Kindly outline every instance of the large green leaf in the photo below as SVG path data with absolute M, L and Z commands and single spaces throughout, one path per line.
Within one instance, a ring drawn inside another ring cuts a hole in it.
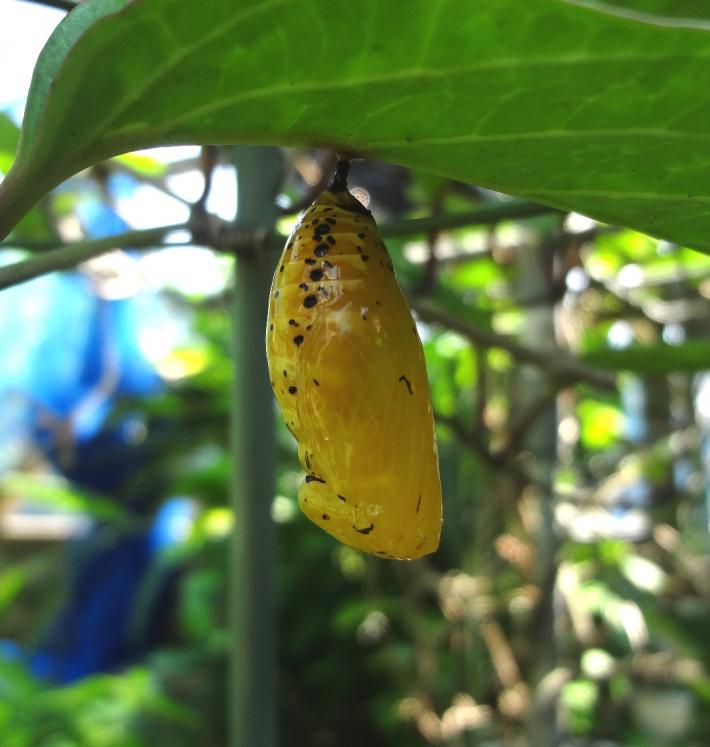
M 408 0 L 405 13 L 401 3 L 365 0 L 135 0 L 122 10 L 123 0 L 86 0 L 58 27 L 38 65 L 30 97 L 20 150 L 13 171 L 0 188 L 0 235 L 49 188 L 91 162 L 140 147 L 171 143 L 250 143 L 323 146 L 359 152 L 623 224 L 697 248 L 710 250 L 710 35 L 708 29 L 641 21 L 609 12 L 607 6 L 669 12 L 670 3 L 648 0 L 608 3 L 551 0 Z M 71 18 L 81 10 L 81 25 Z
M 27 103 L 25 119 L 23 125 L 23 137 L 20 147 L 20 155 L 36 141 L 35 129 L 41 120 L 42 110 L 51 87 L 55 85 L 55 77 L 64 60 L 84 33 L 99 19 L 126 6 L 129 0 L 91 0 L 80 4 L 66 17 L 57 30 L 50 38 L 44 48 L 36 64 Z M 59 96 L 63 95 L 61 90 Z

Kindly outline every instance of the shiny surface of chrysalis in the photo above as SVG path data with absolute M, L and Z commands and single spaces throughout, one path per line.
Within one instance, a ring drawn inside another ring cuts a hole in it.
M 275 272 L 270 294 L 267 330 L 267 352 L 272 386 L 286 422 L 299 444 L 299 459 L 307 474 L 299 490 L 299 505 L 308 518 L 348 546 L 385 558 L 413 559 L 437 550 L 442 516 L 441 491 L 429 389 L 421 343 L 408 306 L 397 283 L 390 259 L 371 214 L 346 189 L 347 164 L 340 164 L 332 185 L 308 208 L 290 236 Z

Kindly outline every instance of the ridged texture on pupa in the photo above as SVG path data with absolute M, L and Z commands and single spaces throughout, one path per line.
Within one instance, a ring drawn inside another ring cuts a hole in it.
M 437 550 L 442 517 L 441 491 L 429 389 L 422 347 L 407 303 L 396 281 L 390 259 L 372 216 L 347 190 L 330 188 L 309 207 L 292 233 L 277 266 L 270 294 L 267 333 L 267 350 L 271 382 L 286 423 L 298 442 L 300 461 L 307 474 L 299 490 L 299 506 L 313 522 L 348 546 L 385 558 L 413 559 Z

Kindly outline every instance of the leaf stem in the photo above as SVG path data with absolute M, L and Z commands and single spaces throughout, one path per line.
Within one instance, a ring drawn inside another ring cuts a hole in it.
M 186 224 L 176 224 L 152 229 L 131 231 L 113 236 L 77 242 L 0 268 L 0 290 L 22 283 L 51 272 L 69 269 L 83 262 L 117 248 L 146 248 L 160 244 L 167 234 L 174 231 L 187 228 Z
M 458 228 L 474 225 L 491 225 L 506 220 L 512 220 L 560 212 L 555 208 L 520 200 L 511 200 L 503 202 L 483 205 L 473 210 L 448 214 L 434 215 L 428 217 L 390 221 L 380 226 L 383 237 L 394 237 L 429 233 L 433 231 Z
M 229 225 L 217 219 L 190 226 L 181 224 L 142 231 L 132 231 L 117 236 L 68 244 L 42 255 L 28 259 L 0 269 L 0 290 L 27 281 L 45 273 L 67 269 L 111 249 L 118 247 L 142 247 L 158 244 L 168 232 L 181 229 L 193 230 L 193 240 L 215 249 L 236 253 L 249 251 L 248 244 L 258 238 L 231 231 L 220 231 Z M 432 231 L 459 228 L 475 225 L 490 225 L 503 220 L 510 220 L 557 212 L 555 209 L 519 200 L 511 200 L 501 204 L 485 205 L 470 211 L 394 221 L 382 224 L 381 233 L 387 237 L 409 236 Z M 270 248 L 280 249 L 286 240 L 285 236 L 276 234 L 269 242 Z M 0 243 L 0 249 L 4 246 L 24 247 L 22 239 Z M 47 244 L 30 242 L 27 248 L 46 248 Z M 3 181 L 0 185 L 0 205 L 2 201 Z M 4 212 L 7 216 L 12 211 L 11 207 Z M 13 190 L 8 190 L 9 195 L 18 194 Z M 192 229 L 202 228 L 201 232 Z M 3 217 L 0 213 L 0 225 Z
M 38 169 L 31 160 L 22 159 L 21 145 L 15 161 L 6 176 L 0 182 L 0 241 L 6 238 L 27 213 L 57 186 L 63 181 L 61 176 L 63 165 L 58 162 L 54 164 L 52 169 Z

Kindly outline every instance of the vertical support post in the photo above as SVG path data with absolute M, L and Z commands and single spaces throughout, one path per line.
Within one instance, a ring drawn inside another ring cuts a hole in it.
M 275 534 L 270 512 L 274 490 L 274 436 L 273 403 L 265 355 L 265 329 L 269 290 L 275 258 L 264 249 L 236 260 L 233 303 L 231 311 L 234 369 L 230 425 L 233 466 L 232 498 L 235 520 L 230 566 L 229 610 L 232 635 L 229 683 L 229 747 L 276 747 L 276 680 L 274 578 Z M 273 231 L 277 215 L 275 200 L 282 174 L 281 153 L 275 148 L 246 146 L 234 148 L 233 161 L 237 174 L 237 227 L 241 230 L 262 230 L 268 235 Z
M 535 691 L 527 728 L 529 742 L 537 747 L 553 747 L 560 741 L 556 720 L 556 699 L 541 690 L 540 685 L 556 666 L 557 654 L 555 627 L 554 589 L 557 572 L 557 556 L 558 542 L 554 532 L 552 496 L 536 488 L 532 494 L 536 524 L 533 540 L 536 550 L 536 581 L 541 591 L 541 600 L 534 624 L 535 653 L 532 672 Z M 537 232 L 532 244 L 522 254 L 520 291 L 522 297 L 552 297 L 554 289 L 554 255 L 545 240 L 554 234 L 554 219 L 544 218 L 530 223 Z M 533 456 L 536 473 L 553 483 L 557 459 L 557 406 L 551 402 L 526 435 L 523 447 Z M 535 348 L 543 350 L 551 347 L 555 340 L 555 313 L 554 304 L 551 299 L 549 303 L 527 310 L 523 327 L 524 339 Z M 548 384 L 545 373 L 528 367 L 522 367 L 519 386 L 520 404 L 523 408 L 543 394 Z

